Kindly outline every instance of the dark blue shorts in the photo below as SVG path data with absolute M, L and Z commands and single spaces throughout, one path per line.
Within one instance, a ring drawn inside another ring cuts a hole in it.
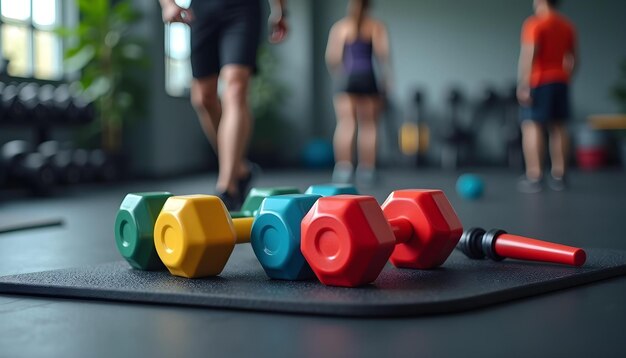
M 552 83 L 543 85 L 531 89 L 532 104 L 530 106 L 521 108 L 520 120 L 532 120 L 539 123 L 544 124 L 555 122 L 564 122 L 568 120 L 570 116 L 569 89 L 569 85 L 565 83 Z

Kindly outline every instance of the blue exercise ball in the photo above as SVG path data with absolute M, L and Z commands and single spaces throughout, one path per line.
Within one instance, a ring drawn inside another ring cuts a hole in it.
M 311 168 L 323 168 L 332 167 L 334 163 L 334 158 L 333 145 L 329 140 L 321 139 L 314 139 L 305 145 L 302 152 L 302 160 L 305 166 Z
M 483 180 L 480 176 L 473 174 L 463 174 L 457 179 L 456 186 L 456 190 L 459 196 L 467 200 L 475 200 L 483 196 L 484 190 L 485 185 Z

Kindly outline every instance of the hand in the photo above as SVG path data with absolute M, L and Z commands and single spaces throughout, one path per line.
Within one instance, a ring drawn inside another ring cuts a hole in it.
M 529 106 L 532 104 L 532 100 L 530 90 L 531 89 L 527 86 L 520 85 L 517 89 L 517 98 L 520 105 L 525 106 Z
M 166 5 L 163 6 L 162 11 L 162 18 L 165 23 L 177 22 L 189 24 L 193 19 L 193 12 L 189 9 L 182 8 L 172 1 Z
M 573 56 L 569 55 L 564 58 L 563 63 L 564 70 L 570 75 L 572 75 L 574 71 L 575 67 L 575 59 Z
M 274 44 L 282 42 L 286 38 L 288 30 L 288 25 L 284 16 L 282 14 L 278 16 L 270 15 L 268 20 L 269 30 L 270 35 L 269 36 L 269 42 Z
M 382 92 L 385 97 L 390 98 L 392 97 L 392 94 L 393 84 L 390 78 L 384 78 L 386 79 L 382 80 L 382 84 L 381 88 Z

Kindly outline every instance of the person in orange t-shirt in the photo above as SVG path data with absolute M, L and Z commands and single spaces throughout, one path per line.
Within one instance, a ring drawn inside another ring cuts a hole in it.
M 518 189 L 523 192 L 538 192 L 542 190 L 542 160 L 544 153 L 544 129 L 548 130 L 550 135 L 551 175 L 548 179 L 548 183 L 551 188 L 558 191 L 565 189 L 566 164 L 569 140 L 565 123 L 570 117 L 569 98 L 569 82 L 576 66 L 576 36 L 573 24 L 557 11 L 558 0 L 534 0 L 533 4 L 535 15 L 528 18 L 522 27 L 521 48 L 519 64 L 517 97 L 522 108 L 521 114 L 522 142 L 526 168 L 526 176 L 518 182 Z

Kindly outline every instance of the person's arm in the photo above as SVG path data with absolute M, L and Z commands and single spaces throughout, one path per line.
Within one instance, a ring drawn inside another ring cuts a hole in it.
M 341 32 L 341 26 L 338 22 L 337 24 L 333 25 L 330 31 L 326 49 L 325 58 L 328 70 L 331 75 L 335 75 L 339 71 L 342 60 L 343 54 L 343 38 Z
M 524 105 L 527 105 L 531 103 L 530 92 L 530 81 L 532 66 L 535 50 L 535 44 L 523 44 L 521 47 L 519 60 L 518 71 L 518 81 L 517 96 L 520 103 Z
M 382 83 L 387 94 L 391 90 L 392 82 L 392 73 L 390 57 L 390 43 L 387 29 L 383 23 L 377 23 L 372 34 L 372 42 L 375 56 L 381 68 L 382 76 Z
M 286 38 L 288 30 L 288 25 L 286 19 L 286 0 L 268 0 L 270 7 L 270 15 L 268 21 L 270 33 L 269 36 L 269 41 L 272 43 L 280 43 Z
M 576 36 L 574 33 L 572 36 L 572 42 L 570 52 L 565 55 L 563 65 L 565 70 L 570 76 L 574 75 L 578 67 L 579 62 L 577 44 Z
M 530 93 L 530 81 L 534 57 L 536 49 L 534 28 L 533 24 L 527 21 L 524 25 L 522 31 L 522 37 L 518 68 L 518 81 L 517 94 L 518 100 L 521 105 L 529 105 L 532 101 Z
M 183 8 L 177 5 L 174 0 L 159 0 L 162 10 L 162 18 L 165 23 L 177 22 L 188 23 L 192 22 L 193 16 L 191 10 Z

